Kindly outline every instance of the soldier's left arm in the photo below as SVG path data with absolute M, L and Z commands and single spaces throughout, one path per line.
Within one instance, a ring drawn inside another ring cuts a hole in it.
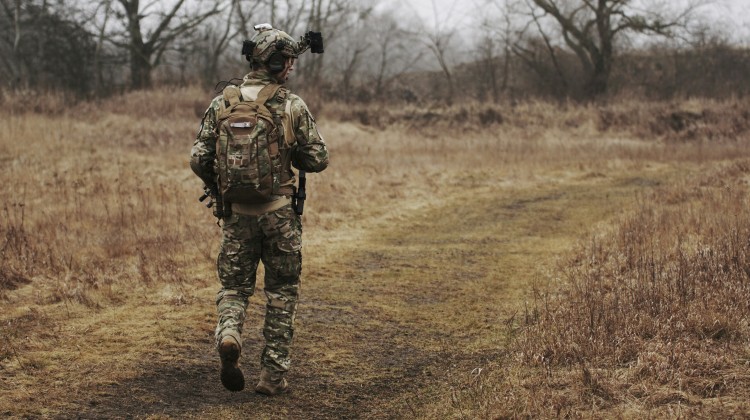
M 190 166 L 194 173 L 202 179 L 207 186 L 213 186 L 216 182 L 216 174 L 214 168 L 214 164 L 216 153 L 216 141 L 218 134 L 216 129 L 217 123 L 217 114 L 220 106 L 221 95 L 213 100 L 211 104 L 206 111 L 203 118 L 193 146 L 191 151 Z
M 315 121 L 306 105 L 302 99 L 295 95 L 290 95 L 291 107 L 291 117 L 293 125 L 293 132 L 295 136 L 295 141 L 292 151 L 292 164 L 298 169 L 310 172 L 319 172 L 323 170 L 328 166 L 329 160 L 329 154 L 324 140 L 322 136 L 319 132 Z

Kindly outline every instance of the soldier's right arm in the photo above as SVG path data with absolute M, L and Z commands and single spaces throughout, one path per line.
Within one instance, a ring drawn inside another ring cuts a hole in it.
M 216 173 L 214 169 L 214 164 L 216 153 L 216 141 L 218 136 L 217 125 L 217 116 L 221 103 L 222 97 L 218 96 L 212 102 L 204 114 L 197 136 L 191 151 L 190 166 L 194 173 L 202 179 L 206 185 L 211 186 L 216 183 Z

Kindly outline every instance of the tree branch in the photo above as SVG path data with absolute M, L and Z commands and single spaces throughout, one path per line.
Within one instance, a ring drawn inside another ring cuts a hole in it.
M 168 26 L 170 22 L 177 12 L 182 6 L 185 0 L 179 0 L 177 2 L 169 13 L 167 13 L 149 39 L 146 44 L 154 45 L 161 35 L 161 34 Z

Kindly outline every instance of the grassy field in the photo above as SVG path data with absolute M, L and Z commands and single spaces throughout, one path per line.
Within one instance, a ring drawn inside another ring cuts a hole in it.
M 749 336 L 750 224 L 750 118 L 747 101 L 618 104 L 603 106 L 528 102 L 513 106 L 394 107 L 327 105 L 317 119 L 331 151 L 330 169 L 310 176 L 304 228 L 302 293 L 288 394 L 271 400 L 248 391 L 233 395 L 221 388 L 212 336 L 215 323 L 214 293 L 219 289 L 214 267 L 220 232 L 208 210 L 197 202 L 201 186 L 186 162 L 208 94 L 194 89 L 133 93 L 109 100 L 67 106 L 61 97 L 26 95 L 4 98 L 0 137 L 0 305 L 0 415 L 13 417 L 270 418 L 326 418 L 701 417 L 750 416 Z M 261 292 L 251 300 L 242 365 L 252 384 L 258 374 L 263 304 Z

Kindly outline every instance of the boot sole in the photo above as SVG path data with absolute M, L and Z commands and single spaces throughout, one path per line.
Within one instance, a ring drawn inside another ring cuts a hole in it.
M 239 347 L 232 343 L 223 343 L 219 350 L 221 362 L 221 372 L 220 376 L 222 385 L 228 390 L 234 392 L 238 392 L 243 390 L 245 386 L 244 376 L 238 365 L 240 353 Z

